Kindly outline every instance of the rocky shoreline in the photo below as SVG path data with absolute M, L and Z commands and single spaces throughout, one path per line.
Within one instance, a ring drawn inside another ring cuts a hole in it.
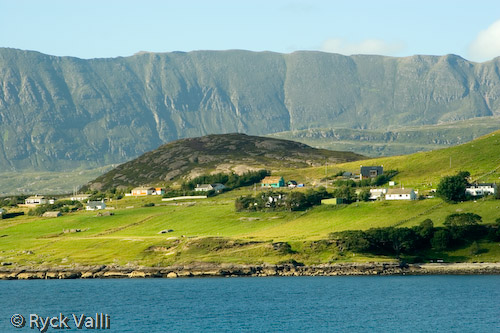
M 26 267 L 12 268 L 0 267 L 0 280 L 53 279 L 81 279 L 104 278 L 167 278 L 190 277 L 234 277 L 297 276 L 336 276 L 399 275 L 500 275 L 500 263 L 438 263 L 401 265 L 397 263 L 359 263 L 327 264 L 304 266 L 297 266 L 292 264 L 276 265 L 244 265 L 222 264 L 199 263 L 190 265 L 163 267 L 141 267 L 103 266 L 81 266 L 69 268 L 60 267 L 34 268 Z

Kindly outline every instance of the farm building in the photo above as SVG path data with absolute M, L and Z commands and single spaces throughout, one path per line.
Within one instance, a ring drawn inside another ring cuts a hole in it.
M 374 178 L 378 176 L 383 174 L 383 167 L 381 166 L 361 166 L 360 171 L 360 179 Z
M 283 187 L 285 186 L 285 182 L 283 177 L 279 176 L 266 176 L 261 182 L 261 187 L 269 187 L 276 188 Z
M 384 189 L 370 189 L 370 195 L 369 200 L 375 200 L 384 198 L 386 193 L 387 193 L 387 189 L 383 188 Z
M 89 201 L 86 205 L 86 210 L 92 211 L 95 210 L 101 210 L 106 208 L 106 203 L 105 205 L 104 201 Z
M 393 189 L 388 189 L 386 194 L 385 195 L 385 199 L 388 200 L 413 200 L 417 199 L 417 196 L 413 189 L 409 188 L 405 189 L 406 188 L 395 188 Z
M 78 201 L 82 202 L 84 201 L 88 201 L 90 194 L 75 194 L 77 195 L 73 195 L 70 199 L 72 201 Z
M 466 190 L 466 194 L 473 196 L 495 195 L 497 192 L 497 185 L 494 183 L 476 183 L 468 186 L 467 186 Z
M 223 184 L 219 183 L 214 183 L 216 184 L 197 184 L 195 191 L 200 192 L 207 192 L 212 190 L 216 192 L 219 192 L 226 188 Z
M 42 217 L 51 217 L 53 218 L 62 216 L 61 212 L 59 211 L 48 211 L 44 213 L 43 212 Z
M 38 205 L 50 203 L 46 197 L 42 196 L 34 195 L 36 196 L 31 196 L 25 199 L 25 204 L 28 205 Z
M 343 203 L 343 202 L 342 198 L 330 198 L 328 199 L 323 199 L 321 200 L 321 204 L 332 205 L 338 205 Z

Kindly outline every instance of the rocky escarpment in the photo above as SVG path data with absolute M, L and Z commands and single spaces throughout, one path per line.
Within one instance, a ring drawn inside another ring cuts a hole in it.
M 278 265 L 240 265 L 224 264 L 220 265 L 208 263 L 200 263 L 182 266 L 160 267 L 135 267 L 101 266 L 62 268 L 34 268 L 24 267 L 9 269 L 4 268 L 0 269 L 0 280 L 27 279 L 40 279 L 117 278 L 167 278 L 190 277 L 255 277 L 278 276 L 350 276 L 373 275 L 437 275 L 456 274 L 461 275 L 500 274 L 500 263 L 462 263 L 448 264 L 444 263 L 430 264 L 417 264 L 403 265 L 396 263 L 359 263 L 327 264 L 304 266 L 298 266 L 290 264 Z
M 143 53 L 132 56 L 109 59 L 84 59 L 50 56 L 36 52 L 0 48 L 0 169 L 8 171 L 27 170 L 66 170 L 77 167 L 94 167 L 127 161 L 164 143 L 183 138 L 218 133 L 242 132 L 257 135 L 314 128 L 382 129 L 431 124 L 500 114 L 500 57 L 486 63 L 473 63 L 454 55 L 438 56 L 416 56 L 401 58 L 362 55 L 348 56 L 318 52 L 298 52 L 286 54 L 234 50 L 160 53 Z

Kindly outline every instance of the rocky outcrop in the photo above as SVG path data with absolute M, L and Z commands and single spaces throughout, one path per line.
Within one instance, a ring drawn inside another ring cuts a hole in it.
M 444 275 L 448 274 L 463 275 L 500 274 L 500 263 L 455 263 L 417 264 L 403 265 L 396 263 L 359 263 L 327 264 L 304 266 L 298 266 L 290 264 L 278 265 L 241 265 L 201 263 L 192 265 L 163 267 L 126 267 L 110 266 L 88 267 L 36 269 L 32 268 L 0 269 L 0 280 L 27 279 L 66 279 L 89 278 L 166 278 L 199 277 L 249 277 L 288 276 L 349 276 L 372 275 Z
M 90 167 L 123 162 L 175 139 L 218 133 L 242 132 L 256 135 L 318 127 L 372 129 L 433 124 L 500 114 L 500 93 L 499 58 L 483 63 L 473 63 L 454 55 L 436 56 L 415 56 L 402 58 L 362 55 L 347 56 L 318 52 L 296 52 L 288 54 L 234 50 L 160 53 L 144 53 L 110 59 L 82 59 L 52 56 L 30 51 L 0 48 L 0 169 L 5 170 L 55 170 Z

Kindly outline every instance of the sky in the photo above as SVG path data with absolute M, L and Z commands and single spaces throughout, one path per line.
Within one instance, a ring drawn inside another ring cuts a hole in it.
M 0 0 L 0 47 L 5 47 L 37 51 L 56 56 L 71 56 L 88 59 L 124 56 L 129 56 L 141 51 L 157 52 L 240 49 L 289 53 L 299 50 L 312 50 L 344 54 L 375 54 L 400 57 L 415 55 L 435 55 L 456 54 L 471 61 L 484 62 L 500 56 L 500 0 L 350 0 L 346 1 L 330 0 L 174 0 L 136 0 Z

